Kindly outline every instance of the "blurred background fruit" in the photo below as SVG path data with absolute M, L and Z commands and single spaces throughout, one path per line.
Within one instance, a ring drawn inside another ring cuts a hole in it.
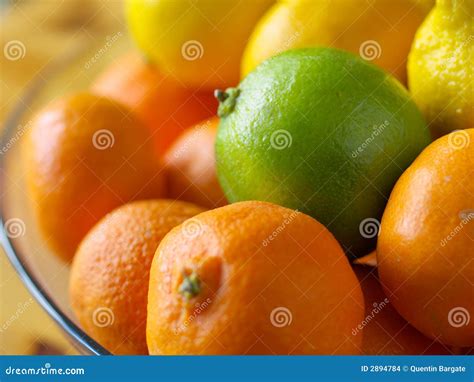
M 212 90 L 217 87 L 231 86 L 238 83 L 239 77 L 241 56 L 250 34 L 255 24 L 265 11 L 274 2 L 272 0 L 233 1 L 197 0 L 154 1 L 126 0 L 126 15 L 131 35 L 147 57 L 184 84 Z
M 24 90 L 37 80 L 38 69 L 45 67 L 53 58 L 58 58 L 86 47 L 82 54 L 85 60 L 71 65 L 67 80 L 53 84 L 45 76 L 41 79 L 51 91 L 52 96 L 76 90 L 69 80 L 81 73 L 80 78 L 87 78 L 93 71 L 84 71 L 84 61 L 90 58 L 91 50 L 95 52 L 103 45 L 107 37 L 115 35 L 122 22 L 123 5 L 119 2 L 104 2 L 100 0 L 69 0 L 64 2 L 46 1 L 25 1 L 0 1 L 0 45 L 3 49 L 8 42 L 14 40 L 23 42 L 27 52 L 21 59 L 11 60 L 4 54 L 0 54 L 0 133 L 4 132 L 5 122 L 15 107 L 25 103 Z M 0 354 L 77 354 L 77 350 L 58 325 L 52 320 L 26 288 L 13 268 L 0 245 L 0 322 L 4 323 L 9 322 L 8 329 L 0 331 Z M 2 184 L 3 192 L 10 191 L 7 184 Z M 12 192 L 22 193 L 23 189 L 18 188 Z M 27 309 L 17 310 L 27 304 Z M 111 51 L 100 58 L 108 57 Z
M 363 319 L 364 303 L 358 281 L 338 243 L 325 227 L 307 215 L 266 202 L 241 202 L 199 214 L 172 230 L 161 242 L 152 264 L 148 300 L 147 341 L 150 354 L 358 354 L 362 338 L 351 336 L 351 330 Z
M 164 177 L 161 164 L 155 156 L 150 131 L 136 119 L 128 108 L 112 100 L 86 93 L 82 93 L 58 99 L 39 112 L 37 118 L 28 132 L 23 147 L 23 158 L 30 195 L 31 204 L 45 240 L 56 253 L 65 260 L 71 259 L 80 241 L 94 224 L 109 211 L 129 200 L 162 196 L 165 192 Z
M 149 200 L 129 203 L 106 215 L 88 234 L 80 244 L 71 268 L 70 289 L 71 305 L 82 327 L 89 335 L 114 354 L 148 354 L 146 342 L 146 323 L 148 284 L 150 266 L 157 247 L 164 236 L 174 227 L 191 217 L 205 210 L 192 204 L 178 201 L 166 200 Z
M 378 266 L 381 281 L 396 310 L 423 334 L 446 344 L 462 347 L 472 346 L 474 342 L 474 274 L 474 181 L 474 128 L 454 132 L 439 139 L 427 147 L 399 179 L 391 195 L 383 216 L 377 250 Z
M 472 63 L 474 62 L 474 2 L 470 0 L 437 0 L 436 5 L 418 31 L 409 56 L 408 70 L 409 80 L 409 87 L 415 101 L 425 116 L 435 137 L 446 134 L 454 130 L 472 128 L 474 118 L 474 80 Z
M 433 340 L 426 337 L 415 329 L 402 318 L 393 307 L 383 290 L 378 280 L 376 268 L 363 266 L 355 266 L 354 270 L 361 284 L 365 302 L 365 318 L 360 327 L 355 328 L 353 335 L 358 335 L 362 336 L 362 348 L 363 354 L 370 355 L 438 355 L 451 354 L 449 347 L 443 345 Z
M 212 118 L 198 124 L 180 136 L 167 153 L 164 160 L 165 169 L 167 177 L 168 195 L 169 198 L 189 201 L 208 208 L 215 208 L 227 204 L 224 194 L 217 179 L 215 165 L 215 151 L 214 149 L 217 127 L 219 123 L 219 118 Z
M 350 51 L 376 64 L 395 76 L 402 82 L 406 83 L 406 60 L 415 32 L 433 4 L 435 0 L 369 0 L 290 0 L 277 2 L 258 23 L 245 50 L 242 62 L 242 76 L 246 75 L 265 59 L 287 50 L 297 48 L 320 46 L 327 46 Z
M 429 132 L 420 113 L 404 88 L 392 77 L 380 69 L 346 52 L 330 48 L 309 48 L 286 52 L 265 62 L 243 80 L 239 87 L 221 95 L 220 112 L 222 116 L 216 143 L 218 178 L 229 202 L 248 200 L 265 200 L 307 213 L 325 225 L 336 237 L 350 257 L 366 255 L 374 248 L 378 225 L 391 189 L 402 172 L 430 141 Z
M 92 87 L 92 92 L 116 99 L 126 105 L 140 117 L 145 125 L 149 127 L 156 145 L 158 152 L 162 155 L 179 135 L 188 127 L 204 119 L 216 115 L 217 103 L 211 91 L 197 91 L 182 84 L 173 79 L 170 75 L 162 73 L 157 67 L 145 61 L 143 57 L 135 52 L 130 52 L 117 60 L 95 81 Z

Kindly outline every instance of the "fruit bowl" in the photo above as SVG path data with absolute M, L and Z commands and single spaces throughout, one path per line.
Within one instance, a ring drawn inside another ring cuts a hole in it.
M 65 94 L 86 89 L 93 78 L 120 53 L 130 48 L 130 42 L 125 37 L 111 43 L 109 49 L 97 59 L 94 58 L 100 50 L 101 46 L 88 47 L 84 45 L 75 45 L 73 49 L 52 62 L 33 80 L 22 96 L 22 102 L 17 104 L 6 119 L 1 139 L 2 155 L 0 155 L 1 222 L 0 239 L 7 256 L 25 285 L 34 297 L 66 334 L 68 338 L 81 354 L 109 355 L 110 353 L 80 329 L 71 311 L 68 296 L 69 265 L 59 259 L 47 248 L 38 231 L 30 206 L 30 201 L 25 191 L 25 172 L 19 159 L 24 134 L 31 125 L 31 119 L 34 112 L 54 99 Z

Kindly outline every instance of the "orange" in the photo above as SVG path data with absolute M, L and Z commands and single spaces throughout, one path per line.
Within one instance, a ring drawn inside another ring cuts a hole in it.
M 213 118 L 202 122 L 182 134 L 172 146 L 166 154 L 164 159 L 165 167 L 167 172 L 168 192 L 168 197 L 175 199 L 179 199 L 189 201 L 210 208 L 220 207 L 226 204 L 226 200 L 222 190 L 217 179 L 215 167 L 215 153 L 214 146 L 219 119 Z
M 168 231 L 185 220 L 203 211 L 200 207 L 184 202 L 165 200 L 135 201 L 118 208 L 103 218 L 86 236 L 79 247 L 72 264 L 70 283 L 70 295 L 72 307 L 81 325 L 87 333 L 114 354 L 147 354 L 145 330 L 149 270 L 156 248 Z
M 437 140 L 427 147 L 399 179 L 390 197 L 382 219 L 377 251 L 377 255 L 380 279 L 392 303 L 403 317 L 424 334 L 443 343 L 460 347 L 474 346 L 474 152 L 474 128 L 454 132 Z
M 130 110 L 115 101 L 105 98 L 84 93 L 66 97 L 53 102 L 39 113 L 26 139 L 23 153 L 30 198 L 45 240 L 56 253 L 65 260 L 71 259 L 80 241 L 91 227 L 102 217 L 114 208 L 131 200 L 162 196 L 164 192 L 164 178 L 161 164 L 154 156 L 154 149 L 149 131 L 131 114 Z
M 351 329 L 363 319 L 364 302 L 358 281 L 340 246 L 329 231 L 315 220 L 305 214 L 266 202 L 249 201 L 229 205 L 197 215 L 170 231 L 159 245 L 151 267 L 148 301 L 147 342 L 150 354 L 356 354 L 361 344 L 361 337 L 351 336 Z
M 108 68 L 95 82 L 92 87 L 92 91 L 98 94 L 108 96 L 121 102 L 133 110 L 152 131 L 155 143 L 159 153 L 163 154 L 173 141 L 188 127 L 204 119 L 215 115 L 217 108 L 217 103 L 211 91 L 200 91 L 196 89 L 187 87 L 181 83 L 177 82 L 172 76 L 162 73 L 158 68 L 147 63 L 138 53 L 132 52 L 120 58 Z
M 363 354 L 370 355 L 395 355 L 450 354 L 449 349 L 437 342 L 424 336 L 404 320 L 393 307 L 384 293 L 382 288 L 377 278 L 376 269 L 371 267 L 361 266 L 355 266 L 354 270 L 360 282 L 364 296 L 366 309 L 364 319 L 359 326 L 354 328 L 353 335 L 358 335 L 362 336 L 362 348 Z
M 373 251 L 368 254 L 353 261 L 353 264 L 375 267 L 377 266 L 376 252 L 374 251 Z

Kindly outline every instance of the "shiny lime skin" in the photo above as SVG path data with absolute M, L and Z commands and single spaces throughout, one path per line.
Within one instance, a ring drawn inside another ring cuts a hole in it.
M 256 200 L 268 201 L 305 212 L 324 224 L 342 244 L 348 256 L 353 258 L 367 254 L 375 246 L 376 234 L 368 223 L 379 221 L 396 180 L 430 141 L 430 134 L 422 116 L 404 87 L 394 78 L 382 70 L 350 53 L 330 48 L 311 48 L 285 52 L 264 62 L 246 77 L 221 107 L 221 119 L 216 142 L 217 168 L 219 180 L 229 201 Z

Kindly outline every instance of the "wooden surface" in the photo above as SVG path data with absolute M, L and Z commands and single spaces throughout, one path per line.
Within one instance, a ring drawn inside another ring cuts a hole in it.
M 109 36 L 124 28 L 122 9 L 123 5 L 120 1 L 102 0 L 45 0 L 15 1 L 9 2 L 0 0 L 1 7 L 0 20 L 0 44 L 2 51 L 0 58 L 0 130 L 8 114 L 15 105 L 23 102 L 24 90 L 45 66 L 77 46 L 92 46 L 105 36 Z M 30 295 L 11 266 L 3 252 L 0 248 L 0 354 L 75 354 L 76 352 L 61 331 Z

